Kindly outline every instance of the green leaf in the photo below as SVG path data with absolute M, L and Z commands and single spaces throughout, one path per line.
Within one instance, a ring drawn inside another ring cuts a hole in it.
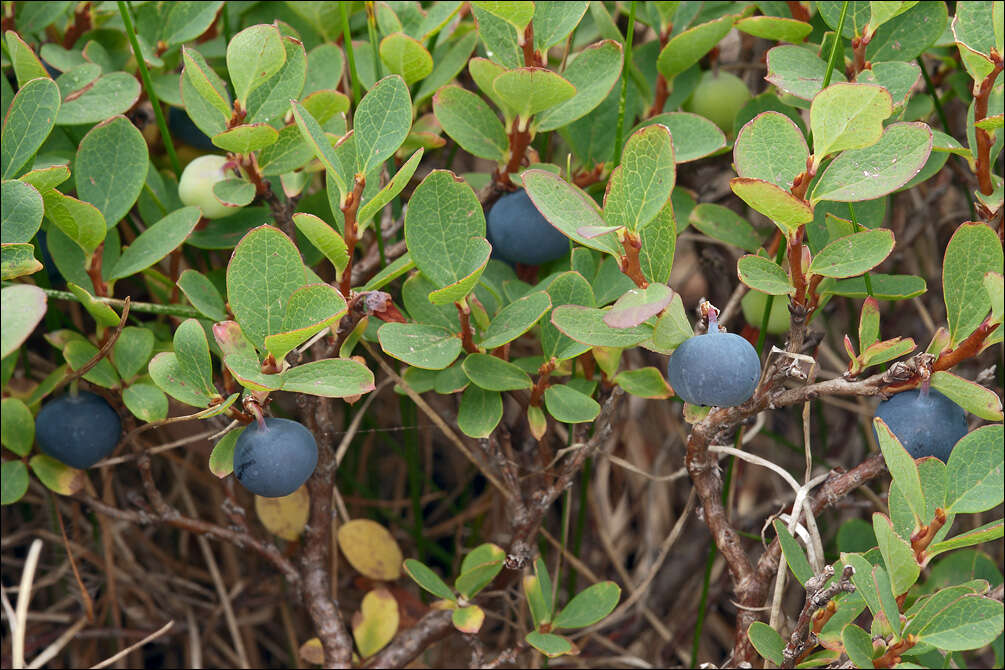
M 674 294 L 665 284 L 651 284 L 646 289 L 636 288 L 630 289 L 617 300 L 609 311 L 603 317 L 604 323 L 613 328 L 629 328 L 640 325 L 652 317 L 658 315 L 670 302 Z
M 356 173 L 368 174 L 396 152 L 405 140 L 411 127 L 412 111 L 411 101 L 407 87 L 401 77 L 394 74 L 380 80 L 373 86 L 360 102 L 354 113 L 353 119 L 356 145 Z
M 931 385 L 967 411 L 980 417 L 992 421 L 1003 421 L 1002 401 L 995 392 L 980 385 L 946 371 L 936 371 L 931 378 Z
M 110 306 L 96 299 L 85 289 L 77 285 L 72 282 L 68 282 L 68 287 L 88 312 L 101 327 L 115 327 L 120 321 L 120 317 Z
M 994 322 L 1001 324 L 1005 318 L 1005 282 L 1001 273 L 993 272 L 987 272 L 983 279 L 983 285 L 988 294 L 991 305 L 991 315 Z
M 522 180 L 528 195 L 542 216 L 561 232 L 571 239 L 585 246 L 619 257 L 623 254 L 623 250 L 615 235 L 609 234 L 588 238 L 578 234 L 581 228 L 603 228 L 606 224 L 593 200 L 581 190 L 549 171 L 538 169 L 530 169 L 522 173 Z
M 40 193 L 35 187 L 20 180 L 4 180 L 2 184 L 2 196 L 0 196 L 0 207 L 2 211 L 0 218 L 0 238 L 3 244 L 25 244 L 31 242 L 41 226 L 44 213 L 44 204 Z
M 476 5 L 471 5 L 471 12 L 476 22 L 478 33 L 486 52 L 493 61 L 507 68 L 518 68 L 524 64 L 521 35 L 511 23 L 497 17 Z
M 1 274 L 4 281 L 27 275 L 33 274 L 43 269 L 43 265 L 34 257 L 34 246 L 30 244 L 2 244 Z
M 559 421 L 566 423 L 580 423 L 592 421 L 600 414 L 600 405 L 591 397 L 576 390 L 570 386 L 561 384 L 547 387 L 544 395 L 545 405 L 549 414 Z
M 502 309 L 493 319 L 483 334 L 480 344 L 487 349 L 493 349 L 509 342 L 524 334 L 540 320 L 552 306 L 550 295 L 542 291 L 535 291 L 511 303 Z
M 730 180 L 730 186 L 734 193 L 754 209 L 770 219 L 788 236 L 792 236 L 799 227 L 813 220 L 813 211 L 807 202 L 794 196 L 789 192 L 772 183 L 758 179 L 738 177 Z
M 462 365 L 464 371 L 468 378 L 476 385 L 488 391 L 505 391 L 531 388 L 533 385 L 528 375 L 515 365 L 494 356 L 474 352 L 466 357 Z
M 477 439 L 489 437 L 503 416 L 503 405 L 501 396 L 499 392 L 485 390 L 473 384 L 467 387 L 462 394 L 458 410 L 457 421 L 458 426 L 465 435 Z
M 326 397 L 342 397 L 362 395 L 375 389 L 373 373 L 363 364 L 351 359 L 322 359 L 290 368 L 282 376 L 282 390 Z
M 1005 522 L 1000 519 L 983 525 L 976 529 L 956 536 L 950 539 L 932 544 L 925 552 L 927 560 L 947 551 L 972 546 L 999 539 L 1005 535 Z
M 121 332 L 112 349 L 112 359 L 122 379 L 129 380 L 136 376 L 145 368 L 153 350 L 155 338 L 153 332 L 147 328 L 132 326 L 126 326 Z
M 844 151 L 826 168 L 814 187 L 810 199 L 813 204 L 823 200 L 850 202 L 875 199 L 896 190 L 905 184 L 919 172 L 929 157 L 932 145 L 932 130 L 924 123 L 897 123 L 887 127 L 879 141 L 869 147 Z
M 675 293 L 668 307 L 657 321 L 652 334 L 653 343 L 656 349 L 664 353 L 670 353 L 679 345 L 694 335 L 693 329 L 685 311 L 680 295 Z
M 896 16 L 884 24 L 876 33 L 866 48 L 866 58 L 872 62 L 895 61 L 908 62 L 913 60 L 938 41 L 945 32 L 948 21 L 946 3 L 919 2 L 905 12 Z
M 920 641 L 947 651 L 962 651 L 984 647 L 1000 636 L 1004 620 L 1002 602 L 974 594 L 964 596 L 945 607 L 923 627 L 916 629 L 915 633 Z
M 357 223 L 361 225 L 366 223 L 396 197 L 407 185 L 418 166 L 424 152 L 424 148 L 419 148 L 412 155 L 398 170 L 392 178 L 381 188 L 379 192 L 364 204 L 357 212 Z
M 12 65 L 19 89 L 23 87 L 32 80 L 38 78 L 49 78 L 49 74 L 30 46 L 13 30 L 7 30 L 5 34 L 8 52 L 10 56 L 10 64 Z
M 764 39 L 796 43 L 802 42 L 812 30 L 811 24 L 791 18 L 772 16 L 753 16 L 744 18 L 737 22 L 735 27 L 742 32 Z
M 871 69 L 863 71 L 856 78 L 856 83 L 877 84 L 889 91 L 894 107 L 903 106 L 907 101 L 913 88 L 921 77 L 921 71 L 916 63 L 895 61 L 895 62 L 874 63 Z
M 810 273 L 830 277 L 843 278 L 863 274 L 884 261 L 892 251 L 894 246 L 894 237 L 892 231 L 885 229 L 873 229 L 842 237 L 831 242 L 814 257 L 808 269 Z
M 406 559 L 403 563 L 403 568 L 410 578 L 414 581 L 422 588 L 441 599 L 452 601 L 456 599 L 454 593 L 443 581 L 443 580 L 426 565 L 414 559 Z
M 440 326 L 421 324 L 385 323 L 378 331 L 378 336 L 381 346 L 385 353 L 414 367 L 433 370 L 441 370 L 447 367 L 456 359 L 462 348 L 460 338 L 453 332 Z
M 286 61 L 286 53 L 279 29 L 274 25 L 261 24 L 248 27 L 233 36 L 227 47 L 226 54 L 227 68 L 234 88 L 237 101 L 245 108 L 250 93 L 280 71 Z
M 191 47 L 182 46 L 182 56 L 184 64 L 181 84 L 184 98 L 184 89 L 189 86 L 191 91 L 199 96 L 204 103 L 219 113 L 219 121 L 226 123 L 229 119 L 233 110 L 231 100 L 224 81 L 209 67 L 204 58 L 198 51 Z M 186 103 L 191 99 L 189 95 Z
M 201 213 L 199 207 L 184 207 L 173 212 L 145 230 L 133 243 L 124 250 L 113 266 L 109 279 L 118 279 L 135 274 L 159 262 L 185 241 L 200 219 Z
M 609 94 L 620 75 L 622 67 L 622 48 L 619 43 L 609 40 L 604 40 L 588 47 L 574 55 L 563 72 L 564 78 L 576 88 L 576 94 L 566 101 L 552 107 L 539 115 L 537 125 L 541 131 L 555 130 L 583 117 L 597 107 Z M 537 23 L 535 19 L 535 42 L 537 42 Z M 545 3 L 559 5 L 565 3 Z
M 612 328 L 603 321 L 606 310 L 574 305 L 564 305 L 555 308 L 552 312 L 551 323 L 561 332 L 577 342 L 591 346 L 632 347 L 649 338 L 652 334 L 652 328 L 645 324 L 630 328 Z
M 485 611 L 476 605 L 471 605 L 452 610 L 452 622 L 455 628 L 462 633 L 473 634 L 478 633 L 485 619 Z
M 72 495 L 80 491 L 85 486 L 86 476 L 84 472 L 66 465 L 44 454 L 37 454 L 30 459 L 29 464 L 32 471 L 45 487 L 54 492 L 61 495 Z
M 228 178 L 213 184 L 212 192 L 217 201 L 225 206 L 232 207 L 242 207 L 251 203 L 255 196 L 255 189 L 254 185 L 247 181 L 237 178 Z
M 96 123 L 119 114 L 123 114 L 135 105 L 142 91 L 140 83 L 135 76 L 124 72 L 111 72 L 100 77 L 86 87 L 81 95 L 70 100 L 65 99 L 56 116 L 56 124 L 61 125 L 76 125 Z
M 106 237 L 106 222 L 100 211 L 91 204 L 63 194 L 54 189 L 43 193 L 46 217 L 69 238 L 75 242 L 89 256 Z
M 85 339 L 73 339 L 66 343 L 62 352 L 71 370 L 78 370 L 95 357 L 98 353 L 98 348 Z M 116 388 L 119 384 L 119 377 L 110 362 L 105 358 L 100 361 L 83 376 L 85 380 L 104 388 Z
M 277 130 L 265 123 L 255 123 L 235 126 L 213 136 L 212 141 L 214 145 L 226 151 L 239 154 L 245 154 L 263 149 L 275 143 L 278 139 L 279 134 Z
M 499 547 L 493 544 L 483 544 L 476 548 L 465 557 L 460 570 L 460 574 L 454 584 L 455 588 L 463 598 L 470 599 L 492 582 L 502 569 L 506 556 L 504 551 Z
M 654 367 L 646 367 L 638 369 L 622 371 L 616 375 L 613 382 L 630 394 L 639 397 L 655 399 L 663 399 L 673 396 L 673 391 L 664 378 L 660 370 Z
M 20 456 L 26 456 L 31 449 L 34 442 L 35 430 L 35 423 L 33 415 L 27 405 L 19 398 L 10 397 L 2 399 L 2 412 L 0 412 L 0 440 L 5 447 Z
M 859 149 L 870 146 L 878 142 L 883 133 L 883 121 L 891 115 L 893 106 L 890 92 L 880 86 L 856 83 L 836 83 L 823 90 L 813 98 L 810 113 L 810 123 L 813 136 L 814 160 L 817 165 L 828 155 L 849 149 Z
M 238 438 L 245 428 L 242 426 L 233 430 L 227 432 L 214 446 L 209 458 L 208 466 L 211 473 L 221 479 L 233 472 L 233 451 Z
M 47 311 L 47 297 L 43 290 L 33 285 L 25 284 L 11 285 L 0 290 L 0 309 L 3 313 L 3 327 L 0 331 L 0 358 L 5 358 L 18 349 L 33 331 Z
M 295 213 L 292 218 L 297 228 L 310 242 L 314 246 L 325 255 L 335 268 L 338 275 L 345 269 L 348 263 L 348 251 L 343 238 L 330 226 L 315 215 L 307 213 Z
M 475 7 L 514 26 L 518 31 L 523 31 L 531 21 L 535 12 L 534 4 L 530 3 L 499 2 L 485 1 L 478 1 L 470 3 Z
M 570 271 L 558 275 L 548 286 L 547 291 L 553 306 L 566 305 L 581 305 L 592 308 L 595 303 L 593 291 L 586 279 L 578 272 Z M 549 319 L 541 323 L 540 338 L 541 346 L 546 359 L 564 360 L 579 355 L 589 348 L 569 338 L 558 330 Z
M 781 520 L 777 519 L 772 522 L 787 564 L 799 583 L 805 586 L 808 580 L 814 576 L 814 572 L 807 559 L 806 554 Z
M 603 218 L 608 226 L 623 226 L 632 232 L 638 232 L 654 219 L 668 201 L 675 183 L 676 174 L 673 143 L 669 130 L 664 126 L 658 124 L 644 127 L 631 135 L 625 145 L 620 165 L 612 171 L 604 201 Z
M 295 101 L 291 103 L 294 118 L 304 140 L 311 148 L 326 170 L 327 176 L 334 180 L 342 194 L 350 192 L 344 177 L 338 169 L 339 161 L 335 151 L 320 125 L 303 105 Z M 343 143 L 348 141 L 355 134 L 343 136 Z
M 855 668 L 875 668 L 872 660 L 874 648 L 870 634 L 855 624 L 848 624 L 842 631 L 842 640 L 845 651 Z
M 923 278 L 911 275 L 900 275 L 870 274 L 872 294 L 875 298 L 882 300 L 900 300 L 915 297 L 924 293 L 927 289 L 927 284 Z M 831 294 L 860 299 L 868 297 L 870 293 L 867 289 L 863 276 L 834 282 L 826 280 L 820 284 L 819 290 L 821 294 Z
M 579 651 L 572 642 L 568 638 L 552 633 L 543 633 L 535 630 L 529 632 L 525 637 L 526 642 L 532 647 L 549 658 L 554 658 L 569 654 L 573 654 Z
M 269 226 L 261 226 L 252 230 L 241 239 L 234 252 L 227 269 L 227 294 L 229 305 L 243 331 L 257 348 L 263 351 L 265 337 L 281 331 L 287 302 L 294 291 L 306 284 L 305 270 L 298 250 L 289 238 L 277 229 Z
M 199 321 L 193 318 L 185 321 L 179 325 L 175 332 L 173 342 L 176 359 L 181 373 L 187 381 L 202 392 L 211 397 L 218 394 L 213 382 L 212 374 L 213 370 L 205 331 Z
M 129 386 L 122 391 L 122 399 L 125 406 L 135 417 L 146 423 L 162 420 L 167 417 L 169 406 L 168 398 L 160 389 L 153 385 L 144 383 L 138 383 Z
M 401 32 L 397 32 L 386 36 L 379 44 L 379 54 L 381 59 L 391 73 L 400 75 L 409 86 L 427 77 L 433 70 L 433 58 L 421 42 Z
M 710 203 L 701 203 L 693 209 L 689 218 L 690 223 L 701 232 L 710 237 L 750 252 L 755 252 L 762 245 L 760 236 L 751 224 L 727 207 Z
M 562 76 L 547 69 L 534 67 L 523 67 L 504 72 L 493 80 L 492 86 L 497 96 L 525 122 L 533 115 L 552 108 L 572 98 L 577 92 L 576 87 Z
M 508 140 L 505 130 L 496 115 L 479 96 L 458 86 L 451 85 L 441 88 L 432 99 L 434 112 L 444 131 L 467 152 L 478 157 L 501 162 L 505 159 L 508 149 Z
M 714 122 L 700 115 L 687 112 L 671 112 L 656 115 L 640 123 L 636 129 L 655 124 L 666 126 L 673 137 L 674 159 L 677 164 L 693 161 L 713 154 L 726 147 L 726 137 Z
M 289 352 L 325 328 L 335 325 L 347 310 L 346 302 L 337 289 L 327 284 L 309 284 L 298 289 L 290 296 L 287 302 L 280 332 L 265 337 L 265 347 L 278 361 L 282 361 Z
M 434 67 L 430 75 L 424 79 L 413 101 L 414 105 L 419 106 L 430 97 L 440 88 L 456 78 L 468 62 L 478 41 L 478 35 L 476 31 L 469 31 L 458 39 L 454 39 L 441 43 L 434 49 L 433 56 Z
M 162 40 L 169 46 L 180 44 L 197 38 L 207 31 L 215 20 L 224 2 L 220 1 L 213 2 L 176 2 L 171 5 L 160 33 Z
M 926 503 L 916 462 L 907 451 L 882 419 L 877 417 L 873 421 L 879 444 L 888 468 L 894 481 L 904 494 L 915 518 L 916 523 L 923 522 L 922 518 L 926 510 Z
M 614 582 L 606 581 L 592 585 L 574 596 L 553 621 L 554 628 L 581 628 L 594 624 L 608 615 L 616 606 L 620 598 L 621 589 Z
M 783 654 L 785 643 L 779 633 L 763 622 L 755 621 L 749 627 L 747 633 L 750 642 L 762 657 L 780 666 L 783 662 Z
M 204 408 L 210 405 L 210 397 L 188 378 L 175 353 L 171 352 L 163 352 L 156 355 L 149 363 L 148 367 L 149 373 L 155 384 L 163 391 L 177 400 L 187 405 Z
M 996 236 L 993 230 L 984 223 L 968 222 L 959 226 L 946 247 L 943 269 L 943 287 L 947 317 L 951 339 L 950 346 L 954 347 L 969 336 L 985 318 L 991 306 L 989 296 L 983 285 L 984 277 L 988 272 L 1000 272 L 1003 264 L 1002 246 L 995 240 Z
M 748 254 L 740 258 L 737 264 L 737 273 L 741 281 L 751 288 L 772 295 L 788 295 L 793 293 L 794 289 L 785 271 L 771 260 L 762 256 Z
M 18 90 L 5 114 L 0 135 L 0 165 L 2 165 L 2 176 L 5 180 L 16 176 L 35 154 L 49 135 L 53 127 L 60 108 L 60 94 L 57 86 L 50 78 L 39 78 L 27 83 Z
M 733 27 L 737 17 L 729 15 L 718 19 L 701 24 L 683 31 L 669 40 L 660 52 L 657 63 L 658 70 L 669 82 L 677 75 L 696 63 L 725 37 Z
M 0 505 L 9 505 L 21 499 L 27 491 L 29 484 L 29 477 L 27 468 L 24 462 L 17 460 L 11 460 L 2 462 L 0 469 Z
M 78 197 L 98 208 L 109 226 L 114 226 L 127 214 L 137 200 L 146 180 L 147 170 L 150 163 L 147 145 L 141 132 L 125 116 L 116 116 L 92 128 L 80 142 L 74 164 L 74 173 Z
M 785 190 L 790 189 L 796 176 L 806 171 L 809 152 L 801 130 L 788 116 L 774 111 L 767 111 L 756 116 L 739 130 L 734 147 L 734 158 L 737 174 L 741 177 L 757 179 L 769 182 Z
M 296 38 L 284 35 L 282 39 L 285 55 L 285 62 L 278 72 L 252 91 L 247 97 L 247 113 L 246 122 L 250 124 L 266 123 L 275 124 L 288 112 L 290 101 L 300 97 L 306 80 L 307 60 L 303 44 Z M 304 103 L 308 108 L 320 106 L 325 100 L 338 99 L 340 94 L 334 93 L 330 96 L 316 96 L 309 100 L 305 99 Z M 326 115 L 325 119 L 337 113 L 331 112 Z M 348 107 L 348 99 L 341 95 Z
M 781 45 L 769 50 L 767 56 L 768 72 L 765 79 L 782 91 L 803 100 L 811 101 L 821 89 L 827 70 L 827 64 L 813 50 L 793 45 Z M 846 79 L 839 68 L 832 71 L 832 82 L 844 82 Z
M 1003 485 L 1003 453 L 1001 447 L 1005 434 L 1002 424 L 981 427 L 965 436 L 954 446 L 947 463 L 947 479 L 946 508 L 951 513 L 979 513 L 993 508 L 1002 502 L 1005 489 Z
M 547 1 L 537 0 L 534 4 L 535 9 L 533 17 L 534 27 L 534 48 L 542 52 L 564 40 L 579 23 L 588 9 L 588 2 L 566 1 Z
M 434 304 L 456 301 L 465 296 L 475 285 L 488 260 L 490 248 L 485 239 L 485 220 L 481 206 L 470 186 L 450 172 L 436 169 L 427 176 L 412 194 L 405 217 L 405 239 L 416 266 L 440 288 L 455 286 L 457 295 L 439 299 L 436 292 L 429 295 Z
M 182 292 L 193 306 L 201 313 L 212 321 L 222 321 L 228 318 L 224 301 L 217 288 L 210 280 L 200 273 L 189 268 L 181 274 L 177 283 Z
M 884 562 L 891 583 L 892 595 L 898 595 L 907 591 L 916 581 L 920 573 L 920 567 L 915 559 L 914 552 L 909 541 L 896 533 L 890 520 L 886 515 L 877 512 L 873 514 L 873 527 Z M 890 617 L 890 622 L 896 631 L 900 630 L 899 615 L 892 615 L 898 611 L 896 604 L 890 608 L 885 602 L 883 606 Z M 885 596 L 885 592 L 881 590 L 881 597 Z

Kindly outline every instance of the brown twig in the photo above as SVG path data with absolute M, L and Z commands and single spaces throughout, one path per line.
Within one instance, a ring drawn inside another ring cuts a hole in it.
M 49 391 L 49 394 L 53 393 L 70 383 L 80 378 L 97 365 L 104 358 L 110 353 L 114 345 L 126 324 L 130 308 L 130 299 L 128 296 L 123 303 L 122 314 L 119 323 L 111 333 L 97 353 L 83 365 L 66 376 Z
M 623 273 L 635 282 L 636 285 L 641 288 L 645 288 L 649 285 L 642 271 L 640 262 L 641 242 L 640 238 L 636 235 L 630 232 L 625 234 L 622 244 L 626 254 L 620 259 L 620 266 Z
M 300 396 L 304 399 L 306 424 L 319 442 L 318 464 L 307 485 L 310 496 L 310 515 L 304 534 L 301 561 L 305 602 L 323 648 L 326 667 L 348 668 L 351 664 L 353 643 L 339 610 L 337 601 L 333 600 L 329 572 L 331 546 L 332 498 L 335 469 L 332 428 L 334 424 L 331 415 L 331 399 L 322 397 L 310 398 Z
M 935 536 L 945 524 L 947 520 L 945 511 L 942 507 L 937 507 L 934 513 L 934 517 L 931 523 L 924 525 L 915 532 L 910 538 L 912 550 L 914 551 L 915 558 L 919 565 L 924 565 L 925 561 L 925 551 L 931 543 Z
M 913 634 L 909 634 L 903 639 L 889 647 L 883 655 L 873 661 L 874 668 L 892 668 L 901 662 L 901 654 L 915 646 L 918 640 L 917 636 Z
M 387 647 L 369 659 L 364 667 L 373 668 L 400 668 L 406 666 L 433 643 L 443 638 L 453 630 L 452 619 L 452 612 L 447 610 L 432 610 L 422 617 L 417 624 L 398 633 Z
M 343 296 L 348 298 L 351 292 L 352 280 L 352 270 L 354 251 L 359 239 L 356 221 L 356 216 L 365 184 L 365 176 L 357 173 L 353 189 L 341 206 L 344 219 L 344 238 L 347 249 L 348 259 L 347 265 L 343 272 L 339 288 Z
M 815 613 L 828 605 L 837 594 L 844 592 L 855 592 L 855 585 L 850 581 L 855 572 L 853 566 L 844 566 L 840 580 L 825 589 L 824 585 L 834 574 L 834 568 L 828 565 L 824 567 L 824 571 L 808 580 L 805 585 L 806 595 L 804 606 L 786 647 L 783 651 L 783 662 L 780 668 L 792 668 L 806 649 L 816 646 L 815 636 L 810 629 L 811 620 Z
M 976 355 L 981 351 L 985 341 L 1001 324 L 991 322 L 990 315 L 975 331 L 960 343 L 956 348 L 940 352 L 932 367 L 932 371 L 945 371 Z
M 455 305 L 459 316 L 461 337 L 464 350 L 469 353 L 477 353 L 480 349 L 474 344 L 473 337 L 473 329 L 470 320 L 470 308 L 466 303 L 456 302 Z

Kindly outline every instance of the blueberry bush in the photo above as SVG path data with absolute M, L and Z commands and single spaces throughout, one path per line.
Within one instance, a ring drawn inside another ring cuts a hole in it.
M 1003 98 L 1003 1 L 911 2 L 479 2 L 2 2 L 2 577 L 4 666 L 461 667 L 689 667 L 1003 667 L 1003 624 Z

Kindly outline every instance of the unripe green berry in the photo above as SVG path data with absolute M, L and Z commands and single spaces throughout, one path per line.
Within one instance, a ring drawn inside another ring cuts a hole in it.
M 748 323 L 757 328 L 761 327 L 768 296 L 760 291 L 750 290 L 744 296 L 740 302 L 744 317 Z M 787 304 L 787 297 L 783 295 L 773 298 L 767 329 L 768 334 L 782 334 L 788 331 L 790 324 L 790 315 Z
M 213 186 L 217 183 L 233 176 L 231 172 L 223 167 L 229 162 L 226 157 L 215 155 L 204 155 L 193 160 L 185 167 L 179 182 L 179 197 L 183 204 L 190 206 L 196 206 L 201 209 L 203 217 L 210 219 L 222 218 L 234 214 L 242 208 L 225 205 L 216 198 L 213 193 Z
M 727 72 L 721 71 L 717 73 L 707 71 L 702 74 L 701 80 L 684 106 L 685 110 L 707 118 L 716 123 L 728 136 L 732 133 L 735 116 L 751 98 L 750 91 L 741 79 Z

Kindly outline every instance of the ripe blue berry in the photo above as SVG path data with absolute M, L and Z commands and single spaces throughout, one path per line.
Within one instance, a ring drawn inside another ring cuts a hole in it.
M 724 407 L 740 405 L 752 396 L 760 376 L 760 360 L 753 346 L 745 339 L 733 333 L 710 332 L 692 337 L 680 345 L 671 356 L 668 365 L 668 378 L 671 386 L 679 397 L 691 404 Z
M 512 263 L 520 263 L 528 265 L 538 265 L 560 258 L 569 252 L 569 240 L 543 217 L 523 189 L 499 198 L 489 211 L 487 223 L 487 237 L 495 253 L 503 259 Z
M 932 455 L 946 463 L 954 445 L 968 432 L 964 409 L 936 390 L 930 389 L 927 394 L 918 389 L 901 392 L 880 403 L 874 415 L 882 419 L 914 459 Z
M 264 428 L 260 428 L 258 423 L 253 423 L 246 427 L 236 442 L 234 453 L 234 471 L 239 482 L 252 493 L 264 497 L 274 498 L 289 495 L 306 482 L 316 467 L 318 455 L 316 441 L 308 429 L 296 421 L 278 418 L 266 418 Z
M 75 395 L 71 393 L 48 402 L 36 416 L 36 438 L 42 452 L 69 466 L 80 469 L 87 469 L 113 452 L 119 440 L 121 432 L 121 422 L 117 413 L 101 396 L 80 390 Z

